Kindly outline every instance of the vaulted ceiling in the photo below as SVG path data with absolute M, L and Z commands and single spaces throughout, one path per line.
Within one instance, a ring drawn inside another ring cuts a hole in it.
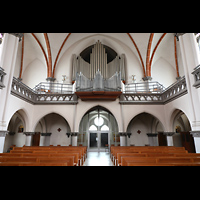
M 162 57 L 173 66 L 176 70 L 178 76 L 178 68 L 176 47 L 177 43 L 176 38 L 173 33 L 98 33 L 98 34 L 92 33 L 24 33 L 24 36 L 20 45 L 19 50 L 21 54 L 21 70 L 19 77 L 21 78 L 23 70 L 36 58 L 43 62 L 47 69 L 47 77 L 54 77 L 57 64 L 64 53 L 71 47 L 79 42 L 94 36 L 99 35 L 102 37 L 110 38 L 124 48 L 130 49 L 137 57 L 143 71 L 144 77 L 151 76 L 151 68 L 158 58 Z M 89 45 L 84 47 L 86 48 L 92 44 Z

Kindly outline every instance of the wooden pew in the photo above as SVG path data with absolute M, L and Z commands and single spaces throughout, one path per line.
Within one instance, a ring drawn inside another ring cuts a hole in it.
M 84 157 L 84 149 L 86 148 L 79 149 L 81 148 L 67 148 L 57 147 L 59 148 L 55 147 L 14 147 L 13 150 L 10 151 L 10 153 L 23 153 L 21 152 L 26 153 L 39 153 L 50 152 L 51 150 L 51 153 L 79 153 L 79 165 L 83 164 L 84 160 L 85 160 Z
M 27 163 L 49 163 L 53 164 L 54 163 L 63 163 L 64 165 L 66 164 L 68 166 L 74 166 L 74 156 L 58 157 L 47 157 L 49 158 L 39 157 L 8 157 L 4 156 L 0 158 L 1 167 L 5 162 L 4 166 L 6 166 L 6 162 L 8 164 L 12 162 L 20 164 L 20 163 L 24 164 Z M 17 166 L 19 166 L 18 164 Z
M 14 147 L 13 150 L 10 151 L 10 153 L 21 153 L 18 151 L 23 151 L 27 153 L 31 153 L 31 150 L 33 153 L 33 150 L 38 151 L 50 151 L 50 150 L 54 151 L 58 153 L 58 151 L 74 152 L 74 153 L 78 151 L 79 151 L 80 155 L 80 158 L 78 159 L 81 159 L 82 163 L 83 164 L 87 156 L 87 147 L 83 146 L 79 147 L 73 147 L 69 146 L 71 147 L 65 146 L 43 146 L 35 147 L 25 146 L 23 147 Z
M 136 166 L 160 166 L 158 165 L 164 166 L 175 165 L 177 164 L 181 166 L 185 164 L 188 165 L 192 164 L 193 165 L 200 165 L 200 158 L 192 157 L 173 157 L 169 156 L 171 157 L 122 157 L 121 160 L 122 166 L 129 166 L 127 165 Z
M 27 157 L 25 158 L 32 157 L 47 158 L 54 157 L 59 158 L 57 157 L 61 158 L 64 158 L 68 156 L 74 156 L 74 166 L 80 166 L 79 163 L 80 165 L 79 153 L 60 153 L 58 154 L 54 152 L 35 152 L 31 153 L 4 153 L 0 154 L 0 158 L 3 157 L 24 157 L 22 158 Z
M 55 163 L 48 162 L 48 163 L 29 162 L 28 163 L 26 162 L 0 162 L 0 166 L 68 166 L 66 162 L 60 162 L 62 161 Z
M 200 154 L 191 153 L 191 154 L 175 153 L 169 153 L 165 152 L 167 153 L 140 153 L 142 154 L 138 153 L 117 153 L 117 157 L 115 166 L 121 166 L 121 157 L 172 157 L 170 156 L 175 157 L 187 157 L 200 158 Z
M 112 159 L 112 160 L 115 165 L 117 158 L 117 153 L 140 153 L 138 154 L 145 153 L 174 153 L 188 153 L 188 151 L 187 151 L 183 148 L 161 148 L 153 147 L 155 148 L 143 147 L 138 148 L 132 147 L 130 148 L 116 148 L 116 149 L 111 152 L 113 152 Z

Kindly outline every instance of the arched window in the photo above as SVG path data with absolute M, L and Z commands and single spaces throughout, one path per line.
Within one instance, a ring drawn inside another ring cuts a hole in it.
M 109 127 L 107 125 L 103 125 L 101 129 L 101 131 L 109 131 Z
M 89 129 L 89 131 L 97 131 L 97 127 L 95 125 L 91 125 Z

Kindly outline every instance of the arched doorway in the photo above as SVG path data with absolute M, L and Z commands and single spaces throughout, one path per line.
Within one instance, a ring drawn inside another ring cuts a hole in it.
M 159 146 L 161 142 L 159 137 L 157 136 L 161 133 L 163 133 L 164 129 L 162 123 L 157 118 L 152 115 L 148 113 L 143 112 L 134 117 L 130 122 L 127 129 L 127 133 L 131 133 L 130 139 L 129 137 L 127 141 L 127 146 Z
M 80 123 L 79 129 L 78 144 L 79 145 L 88 146 L 88 150 L 91 151 L 105 151 L 105 147 L 112 145 L 110 144 L 117 146 L 119 143 L 118 127 L 117 122 L 115 118 L 112 114 L 111 112 L 104 108 L 99 106 L 98 106 L 89 110 L 83 117 Z
M 10 132 L 6 135 L 5 140 L 4 147 L 4 151 L 2 152 L 9 152 L 10 148 L 10 146 L 14 145 L 18 147 L 21 147 L 26 144 L 25 143 L 26 136 L 23 134 L 26 130 L 26 126 L 27 126 L 25 119 L 27 117 L 24 111 L 22 109 L 17 111 L 16 111 L 11 118 L 9 122 L 7 130 Z
M 48 141 L 42 142 L 45 143 L 41 146 L 47 146 L 52 145 L 56 146 L 58 145 L 65 146 L 69 146 L 70 142 L 71 144 L 71 139 L 65 134 L 71 132 L 68 122 L 65 119 L 65 118 L 60 115 L 56 113 L 50 113 L 40 119 L 37 124 L 35 128 L 35 132 L 38 133 L 43 133 L 44 136 L 46 132 L 47 133 L 51 133 L 50 137 L 47 136 L 46 139 Z M 41 142 L 42 141 L 38 142 L 41 143 Z
M 179 110 L 175 110 L 174 112 L 175 118 L 174 116 L 173 126 L 173 130 L 175 133 L 173 136 L 173 140 L 174 146 L 181 147 L 185 147 L 186 151 L 187 149 L 189 153 L 195 153 L 195 150 L 194 139 L 190 133 L 191 129 L 191 126 L 189 121 L 188 118 L 183 111 Z

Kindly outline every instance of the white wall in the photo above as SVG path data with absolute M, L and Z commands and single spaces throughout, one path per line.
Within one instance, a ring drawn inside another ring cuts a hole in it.
M 46 82 L 47 73 L 46 66 L 44 66 L 42 62 L 38 59 L 36 59 L 28 65 L 24 71 L 22 77 L 22 82 L 29 86 L 30 88 L 34 88 L 35 86 L 41 82 Z
M 152 77 L 153 77 L 152 81 L 157 81 L 161 84 L 166 88 L 168 87 L 175 82 L 176 82 L 176 78 L 177 76 L 176 71 L 173 66 L 170 65 L 163 57 L 159 58 L 153 66 L 152 69 Z

